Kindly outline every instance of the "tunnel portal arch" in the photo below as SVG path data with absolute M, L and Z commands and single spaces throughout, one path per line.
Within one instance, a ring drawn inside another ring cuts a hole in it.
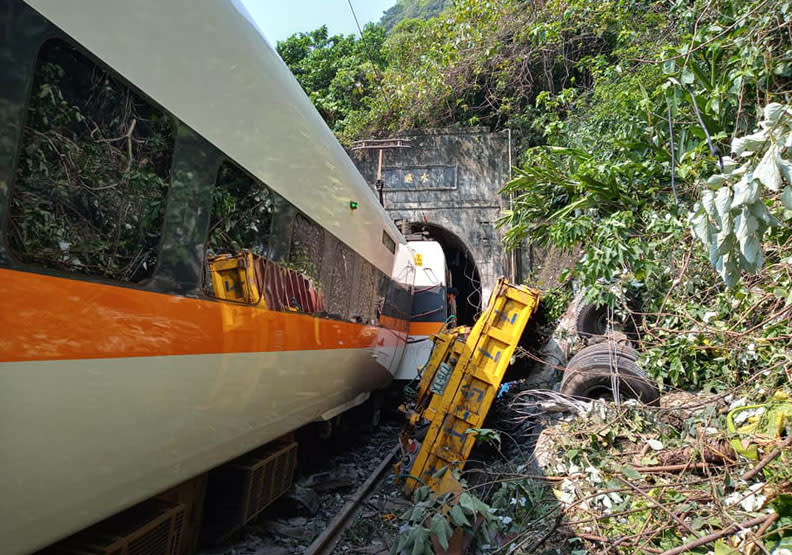
M 448 271 L 447 279 L 448 287 L 455 287 L 459 292 L 456 302 L 457 308 L 457 325 L 473 325 L 481 311 L 482 299 L 481 276 L 473 254 L 463 240 L 453 232 L 436 224 L 421 222 L 409 223 L 409 237 L 435 241 L 439 243 L 445 255 Z

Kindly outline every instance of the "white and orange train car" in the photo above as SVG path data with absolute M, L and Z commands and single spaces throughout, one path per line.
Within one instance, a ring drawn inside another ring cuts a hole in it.
M 0 0 L 0 509 L 0 553 L 9 554 L 34 551 L 311 422 L 329 418 L 365 400 L 369 392 L 389 384 L 406 344 L 415 266 L 407 244 L 282 61 L 238 1 L 135 0 Z M 223 261 L 236 261 L 239 280 L 219 270 Z

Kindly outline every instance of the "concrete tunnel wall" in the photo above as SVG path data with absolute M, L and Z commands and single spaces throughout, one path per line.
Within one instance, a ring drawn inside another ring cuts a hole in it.
M 501 235 L 495 227 L 495 223 L 509 202 L 497 193 L 510 178 L 510 142 L 508 132 L 493 133 L 478 129 L 414 130 L 391 138 L 405 139 L 409 148 L 385 148 L 383 156 L 384 207 L 393 220 L 402 222 L 405 235 L 415 231 L 420 227 L 403 225 L 425 223 L 445 229 L 458 237 L 471 254 L 480 274 L 482 291 L 481 302 L 486 303 L 496 279 L 503 274 L 512 279 L 522 279 L 515 255 L 505 253 L 501 245 Z M 353 148 L 348 152 L 361 173 L 371 186 L 376 182 L 379 152 L 376 148 L 360 149 Z

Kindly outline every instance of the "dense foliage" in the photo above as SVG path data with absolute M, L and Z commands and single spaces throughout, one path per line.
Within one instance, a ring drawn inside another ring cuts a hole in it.
M 556 306 L 569 297 L 571 286 L 586 288 L 588 300 L 613 306 L 637 331 L 643 366 L 667 390 L 677 387 L 725 392 L 756 404 L 766 401 L 777 387 L 789 392 L 792 290 L 792 6 L 787 0 L 455 0 L 448 10 L 431 19 L 406 19 L 379 37 L 376 68 L 357 102 L 332 122 L 342 141 L 418 127 L 475 126 L 512 129 L 518 151 L 515 178 L 502 190 L 512 204 L 500 222 L 507 247 L 525 244 L 582 253 L 560 288 L 547 295 Z M 437 537 L 447 535 L 444 521 L 428 521 L 425 512 L 406 515 L 413 529 L 398 548 L 421 552 L 432 529 Z M 697 536 L 727 525 L 679 498 L 670 500 Z M 595 445 L 565 450 L 568 459 L 578 457 L 597 472 L 619 472 L 636 481 L 644 480 L 595 459 Z M 727 473 L 711 479 L 716 500 L 745 486 Z M 630 533 L 650 522 L 639 503 L 626 496 L 620 507 L 631 512 Z M 678 536 L 654 535 L 656 550 L 678 545 Z M 619 435 L 628 433 L 607 421 L 598 429 Z M 620 520 L 603 536 L 618 542 Z M 777 489 L 788 493 L 790 483 L 786 474 Z M 668 434 L 667 441 L 684 442 L 689 438 Z M 782 520 L 789 517 L 788 508 L 775 508 Z M 708 426 L 719 425 L 712 415 L 703 415 Z M 517 528 L 531 530 L 523 514 Z M 478 547 L 492 539 L 485 533 Z M 598 445 L 603 439 L 587 434 Z
M 390 30 L 401 21 L 407 19 L 429 19 L 439 14 L 445 9 L 451 5 L 451 0 L 398 0 L 395 4 L 384 12 L 382 17 L 380 23 L 386 30 Z
M 505 188 L 514 198 L 514 209 L 503 218 L 507 240 L 513 244 L 522 240 L 569 249 L 582 244 L 584 253 L 572 275 L 588 289 L 590 300 L 617 304 L 625 291 L 640 302 L 643 314 L 632 316 L 642 321 L 647 365 L 655 377 L 671 385 L 725 388 L 760 368 L 771 368 L 785 359 L 790 335 L 787 322 L 789 270 L 788 226 L 778 224 L 787 217 L 780 193 L 784 190 L 787 153 L 778 146 L 786 141 L 783 103 L 789 101 L 792 53 L 789 3 L 764 0 L 747 3 L 725 0 L 706 2 L 650 3 L 667 10 L 671 18 L 653 28 L 625 26 L 611 52 L 585 61 L 591 71 L 592 85 L 540 96 L 537 105 L 545 111 L 537 121 L 547 144 L 528 149 L 517 177 Z M 706 244 L 703 250 L 691 237 L 688 213 L 691 209 L 694 235 Z
M 792 213 L 786 108 L 792 92 L 792 6 L 785 0 L 668 0 L 611 0 L 593 3 L 582 0 L 456 0 L 448 11 L 428 20 L 407 19 L 366 42 L 375 50 L 360 53 L 377 67 L 331 122 L 343 141 L 416 127 L 477 126 L 512 129 L 519 152 L 516 178 L 503 189 L 514 205 L 501 221 L 507 247 L 525 243 L 571 250 L 582 246 L 582 256 L 570 276 L 589 290 L 589 300 L 619 306 L 626 293 L 640 313 L 631 316 L 642 327 L 647 363 L 654 376 L 670 385 L 723 388 L 760 365 L 771 365 L 784 358 L 790 335 L 785 319 L 792 288 L 787 219 Z M 307 87 L 313 98 L 324 90 Z
M 382 45 L 385 39 L 385 31 L 381 26 L 369 25 L 364 29 L 362 39 L 356 39 L 351 35 L 339 35 L 329 36 L 325 25 L 312 32 L 296 34 L 277 44 L 277 51 L 290 68 L 324 119 L 335 132 L 340 134 L 345 132 L 349 115 L 365 108 L 364 100 L 370 97 L 380 79 L 385 60 L 382 51 Z

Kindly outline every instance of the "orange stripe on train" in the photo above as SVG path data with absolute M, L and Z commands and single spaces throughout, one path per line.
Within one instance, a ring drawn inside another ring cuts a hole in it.
M 4 269 L 0 269 L 0 330 L 0 362 L 40 360 L 283 351 L 391 346 L 397 343 L 399 336 L 382 328 L 315 317 L 305 314 L 278 312 L 224 302 L 189 298 L 91 282 Z M 405 321 L 382 316 L 382 324 L 402 332 L 406 331 Z
M 414 336 L 428 336 L 436 334 L 440 331 L 444 324 L 443 322 L 409 322 L 409 335 Z

